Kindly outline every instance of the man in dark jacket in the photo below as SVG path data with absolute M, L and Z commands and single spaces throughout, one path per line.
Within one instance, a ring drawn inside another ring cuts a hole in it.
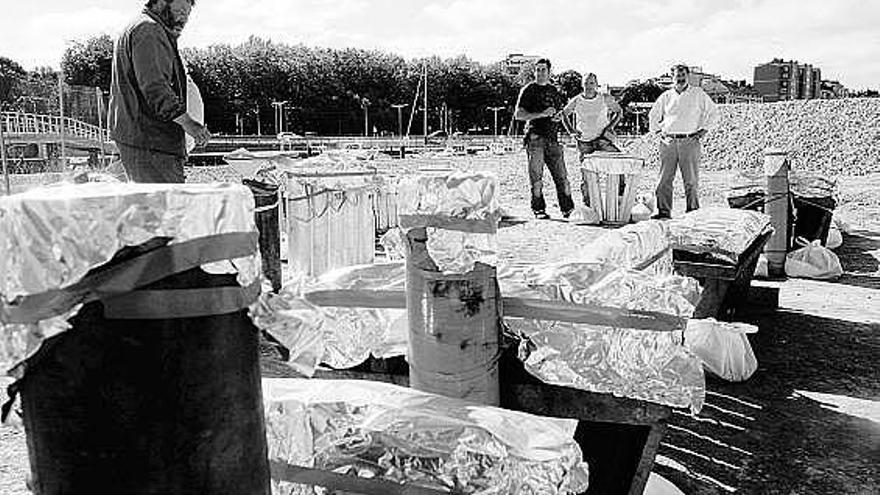
M 543 192 L 543 169 L 546 164 L 556 187 L 557 197 L 562 214 L 566 219 L 574 208 L 564 160 L 564 150 L 558 141 L 558 127 L 566 100 L 559 91 L 550 81 L 550 60 L 540 58 L 535 65 L 535 80 L 527 84 L 521 91 L 516 105 L 515 118 L 527 122 L 525 134 L 525 143 L 528 159 L 528 170 L 531 189 L 531 208 L 537 219 L 548 219 Z
M 184 165 L 186 161 L 185 132 L 193 137 L 197 146 L 206 144 L 210 136 L 205 126 L 193 120 L 186 112 L 187 83 L 182 61 L 178 51 L 177 40 L 188 19 L 195 0 L 149 0 L 144 9 L 125 29 L 116 41 L 113 58 L 109 121 L 111 136 L 117 144 L 124 167 L 130 178 L 136 182 L 150 182 L 163 183 L 184 182 Z

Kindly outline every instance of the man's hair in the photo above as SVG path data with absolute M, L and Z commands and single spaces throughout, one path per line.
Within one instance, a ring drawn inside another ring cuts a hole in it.
M 591 76 L 592 76 L 596 79 L 598 79 L 597 75 L 595 73 L 591 72 L 586 72 L 582 77 L 582 82 L 584 82 Z
M 540 64 L 545 64 L 549 70 L 551 67 L 551 63 L 549 59 L 545 58 L 540 58 L 535 64 L 536 66 Z
M 690 67 L 685 64 L 674 64 L 669 71 L 674 72 L 679 69 L 680 69 L 684 70 L 686 74 L 690 75 Z
M 161 0 L 147 0 L 146 4 L 145 5 L 146 8 L 152 8 L 156 3 L 160 1 Z M 195 6 L 196 0 L 189 0 L 191 5 L 191 6 Z M 164 0 L 169 2 L 173 0 L 171 0 Z

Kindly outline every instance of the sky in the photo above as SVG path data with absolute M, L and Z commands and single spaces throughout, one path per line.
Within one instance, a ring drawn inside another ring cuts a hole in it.
M 202 47 L 213 44 L 242 42 L 252 35 L 288 43 L 337 48 L 348 47 L 385 50 L 407 57 L 464 55 L 484 63 L 499 61 L 511 52 L 549 57 L 556 72 L 568 69 L 597 73 L 602 84 L 620 84 L 663 74 L 671 63 L 683 62 L 728 79 L 752 81 L 754 66 L 778 56 L 821 67 L 823 79 L 837 79 L 850 89 L 880 88 L 880 0 L 371 0 L 198 0 L 180 42 L 181 46 Z M 65 46 L 100 33 L 116 34 L 144 3 L 137 0 L 4 0 L 3 15 L 0 19 L 0 55 L 14 59 L 28 69 L 46 65 L 57 67 Z

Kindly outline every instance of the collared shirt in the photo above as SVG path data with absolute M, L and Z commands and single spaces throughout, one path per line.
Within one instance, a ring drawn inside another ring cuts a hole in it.
M 172 121 L 186 112 L 187 89 L 185 72 L 178 51 L 176 35 L 152 12 L 145 9 L 123 32 L 116 41 L 113 58 L 110 105 L 108 119 L 112 138 L 118 142 L 132 147 L 181 156 L 186 154 L 183 128 Z
M 682 93 L 678 93 L 675 88 L 669 89 L 660 95 L 649 112 L 649 124 L 651 132 L 661 131 L 665 134 L 691 134 L 702 129 L 709 130 L 717 125 L 719 117 L 716 105 L 706 93 L 701 88 L 688 85 Z

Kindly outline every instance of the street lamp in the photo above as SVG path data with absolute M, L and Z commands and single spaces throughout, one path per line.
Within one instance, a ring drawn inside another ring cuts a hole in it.
M 364 136 L 367 137 L 369 136 L 369 127 L 368 108 L 369 104 L 370 106 L 370 101 L 366 98 L 361 98 L 360 100 L 361 106 L 364 111 Z
M 275 126 L 276 134 L 279 134 L 284 131 L 283 126 L 283 107 L 289 102 L 286 100 L 284 101 L 273 101 L 272 104 L 274 108 L 275 112 Z
M 498 106 L 494 107 L 490 107 L 487 109 L 494 112 L 494 134 L 497 139 L 498 133 L 498 113 L 501 109 L 502 110 L 506 108 L 502 106 Z
M 392 104 L 391 107 L 397 109 L 398 119 L 398 134 L 402 139 L 402 109 L 408 106 L 407 104 Z
M 397 110 L 398 118 L 398 134 L 401 140 L 400 146 L 401 158 L 405 157 L 405 151 L 403 139 L 402 128 L 402 109 L 409 105 L 405 104 L 392 104 L 391 106 Z

